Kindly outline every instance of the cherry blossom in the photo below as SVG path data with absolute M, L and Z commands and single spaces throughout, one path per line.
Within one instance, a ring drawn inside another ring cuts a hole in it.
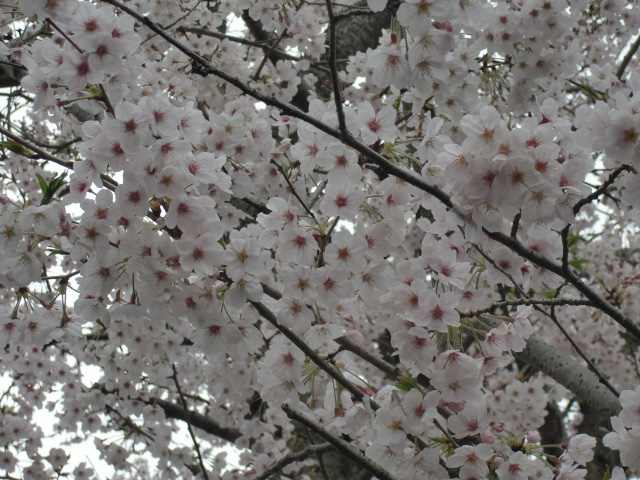
M 388 106 L 384 107 L 379 112 L 375 112 L 370 103 L 365 102 L 359 105 L 357 116 L 359 123 L 359 127 L 363 141 L 368 144 L 374 143 L 377 140 L 389 141 L 396 137 L 394 124 L 395 116 L 395 110 Z
M 640 475 L 638 356 L 640 282 L 638 164 L 640 89 L 637 36 L 640 8 L 620 0 L 459 1 L 431 0 L 312 2 L 253 0 L 229 1 L 9 0 L 1 7 L 0 84 L 4 100 L 0 123 L 3 170 L 0 179 L 0 366 L 0 476 L 35 479 L 111 477 L 116 478 L 317 478 L 343 471 L 354 478 L 443 479 L 600 478 L 607 467 L 615 480 Z M 82 454 L 86 448 L 100 458 L 92 469 Z M 42 427 L 41 412 L 47 412 L 54 434 Z

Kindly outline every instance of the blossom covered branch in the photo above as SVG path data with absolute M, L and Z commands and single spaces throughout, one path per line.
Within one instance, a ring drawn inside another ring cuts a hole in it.
M 10 0 L 0 10 L 7 89 L 0 123 L 2 166 L 0 181 L 0 364 L 10 385 L 0 399 L 0 474 L 46 480 L 65 476 L 88 480 L 96 475 L 67 444 L 48 448 L 35 411 L 50 410 L 56 433 L 94 448 L 106 474 L 120 478 L 263 478 L 276 473 L 284 478 L 500 478 L 602 478 L 606 468 L 615 480 L 640 473 L 635 412 L 640 371 L 640 289 L 639 224 L 640 80 L 636 50 L 640 10 L 628 2 L 381 0 L 307 1 L 89 0 Z

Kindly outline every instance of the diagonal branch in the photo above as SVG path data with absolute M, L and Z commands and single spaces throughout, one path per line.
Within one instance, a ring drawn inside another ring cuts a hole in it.
M 373 149 L 361 143 L 349 134 L 344 134 L 322 122 L 311 115 L 305 113 L 289 104 L 281 101 L 271 95 L 266 95 L 250 87 L 239 79 L 217 68 L 197 53 L 190 49 L 168 34 L 152 20 L 140 14 L 117 0 L 104 0 L 102 1 L 119 8 L 149 28 L 191 59 L 194 65 L 193 72 L 205 76 L 211 74 L 227 82 L 253 98 L 275 108 L 292 117 L 297 118 L 317 128 L 321 131 L 341 141 L 346 145 L 351 147 L 385 170 L 388 174 L 393 175 L 435 197 L 448 207 L 457 211 L 449 196 L 442 190 L 426 182 L 418 175 L 410 170 L 406 169 L 395 164 Z
M 574 349 L 587 364 L 592 372 L 594 372 L 601 382 L 617 397 L 619 397 L 619 393 L 610 383 L 607 379 L 598 369 L 588 356 L 582 350 L 573 339 L 573 337 L 569 334 L 558 320 L 555 314 L 555 306 L 551 306 L 551 313 L 547 315 L 561 331 L 564 336 L 570 343 Z
M 522 257 L 566 280 L 591 301 L 592 305 L 605 313 L 635 337 L 640 339 L 640 327 L 628 317 L 604 299 L 595 291 L 583 282 L 580 278 L 570 271 L 565 271 L 562 267 L 551 260 L 526 247 L 516 239 L 513 238 L 500 232 L 491 232 L 483 228 L 483 232 L 491 238 L 499 243 L 503 244 Z
M 249 301 L 256 309 L 260 315 L 273 325 L 295 345 L 307 355 L 313 362 L 341 385 L 348 391 L 358 400 L 363 401 L 365 395 L 358 387 L 348 380 L 332 365 L 326 361 L 293 332 L 283 325 L 279 324 L 275 315 L 263 304 L 259 302 Z M 376 402 L 371 399 L 369 401 L 373 409 L 377 410 L 379 407 Z
M 616 72 L 616 77 L 621 80 L 624 74 L 626 68 L 637 51 L 640 47 L 640 34 L 636 39 L 623 59 Z
M 607 188 L 613 184 L 617 177 L 625 171 L 630 172 L 633 170 L 631 166 L 624 164 L 617 168 L 611 173 L 607 179 L 601 186 L 586 197 L 581 199 L 574 205 L 573 210 L 574 216 L 579 212 L 581 208 L 597 199 L 601 195 L 606 192 Z
M 286 466 L 292 463 L 303 460 L 312 455 L 327 452 L 335 447 L 329 442 L 315 445 L 311 445 L 301 451 L 289 453 L 289 454 L 270 465 L 261 475 L 257 476 L 254 480 L 266 480 L 273 475 L 277 473 Z
M 226 39 L 232 42 L 248 46 L 256 47 L 269 52 L 271 57 L 274 59 L 286 59 L 294 61 L 298 61 L 303 60 L 303 58 L 289 54 L 277 48 L 271 49 L 269 44 L 261 41 L 253 41 L 240 37 L 233 36 L 206 29 L 199 27 L 193 27 L 181 26 L 176 29 L 177 32 L 184 33 L 186 32 L 215 38 L 223 40 Z
M 199 444 L 195 435 L 192 427 L 187 404 L 178 380 L 175 362 L 172 366 L 173 373 L 172 377 L 182 404 L 183 410 L 187 425 L 187 428 L 195 448 L 200 468 L 205 480 L 209 479 L 203 460 Z
M 349 443 L 334 435 L 322 427 L 318 425 L 300 413 L 294 410 L 289 405 L 283 405 L 282 408 L 289 418 L 299 422 L 320 436 L 337 449 L 337 451 L 345 457 L 357 463 L 365 469 L 373 474 L 378 478 L 382 480 L 395 480 L 395 477 L 379 465 L 368 458 L 359 450 Z
M 31 158 L 38 158 L 48 160 L 59 165 L 69 169 L 73 169 L 73 162 L 60 159 L 55 156 L 50 154 L 44 150 L 30 143 L 6 129 L 0 126 L 0 134 L 1 134 L 25 147 L 26 148 L 32 151 L 37 155 Z
M 193 60 L 193 71 L 204 76 L 212 74 L 238 88 L 241 92 L 280 110 L 287 115 L 297 118 L 340 140 L 379 166 L 387 173 L 405 181 L 436 198 L 459 215 L 463 216 L 461 211 L 444 191 L 424 181 L 422 177 L 411 171 L 395 164 L 373 149 L 361 143 L 348 133 L 344 134 L 289 104 L 280 101 L 273 96 L 263 94 L 245 84 L 243 81 L 218 69 L 199 54 L 188 48 L 167 33 L 148 17 L 141 15 L 117 0 L 102 0 L 119 8 L 149 28 L 187 56 Z M 545 268 L 565 279 L 592 301 L 594 306 L 608 315 L 640 340 L 640 328 L 626 316 L 589 287 L 579 278 L 570 272 L 566 272 L 551 260 L 528 249 L 516 239 L 510 237 L 500 232 L 492 232 L 482 229 L 487 235 L 540 267 Z
M 361 358 L 385 373 L 391 378 L 394 379 L 401 375 L 400 369 L 371 353 L 372 352 L 358 345 L 345 336 L 344 336 L 334 340 L 340 345 L 342 350 L 350 352 Z
M 316 220 L 315 216 L 299 195 L 284 170 L 282 166 L 272 159 L 271 162 L 274 166 L 275 165 L 282 174 L 286 181 L 292 193 L 312 219 Z

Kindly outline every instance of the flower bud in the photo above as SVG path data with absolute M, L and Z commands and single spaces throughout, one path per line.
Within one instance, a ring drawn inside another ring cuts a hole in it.
M 541 436 L 539 432 L 537 431 L 528 431 L 527 434 L 527 441 L 530 443 L 537 443 L 541 441 Z
M 483 443 L 490 444 L 494 443 L 496 439 L 495 435 L 489 430 L 485 430 L 480 433 L 480 438 Z

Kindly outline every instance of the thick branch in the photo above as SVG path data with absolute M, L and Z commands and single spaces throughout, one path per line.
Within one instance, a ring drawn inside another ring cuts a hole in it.
M 371 353 L 371 351 L 365 349 L 353 342 L 344 336 L 335 340 L 342 348 L 343 350 L 351 352 L 382 371 L 394 380 L 401 375 L 400 369 Z
M 512 354 L 518 359 L 530 365 L 546 374 L 571 391 L 595 412 L 604 424 L 610 417 L 619 413 L 621 408 L 618 398 L 604 385 L 600 382 L 596 374 L 589 370 L 569 356 L 559 351 L 545 342 L 533 335 L 526 340 L 526 348 L 521 352 Z M 492 317 L 481 315 L 480 319 L 493 327 L 499 326 L 499 321 Z
M 20 86 L 21 80 L 27 73 L 27 69 L 22 64 L 14 62 L 7 56 L 0 56 L 1 59 L 0 64 L 0 88 L 7 88 Z M 25 45 L 30 43 L 40 35 L 46 31 L 46 25 L 43 25 L 35 31 L 23 38 L 17 38 L 8 43 L 7 47 L 12 48 L 21 45 Z
M 392 15 L 389 11 L 384 11 L 376 13 L 368 12 L 368 15 L 358 15 L 344 16 L 336 15 L 336 20 L 335 25 L 336 29 L 335 56 L 339 67 L 343 66 L 348 57 L 352 56 L 359 52 L 365 52 L 370 48 L 376 48 L 383 28 L 390 28 Z M 324 72 L 318 72 L 318 85 L 323 85 L 330 79 L 329 75 Z M 368 9 L 365 0 L 355 4 Z
M 182 407 L 165 400 L 156 398 L 152 398 L 144 403 L 151 405 L 156 405 L 163 409 L 164 413 L 168 418 L 172 418 L 188 422 L 192 425 L 208 433 L 230 442 L 233 443 L 242 435 L 240 431 L 230 428 L 220 426 L 217 422 L 208 417 L 193 411 L 185 411 Z
M 21 80 L 27 73 L 26 68 L 20 64 L 18 64 L 11 62 L 3 61 L 0 65 L 0 88 L 4 88 L 13 87 L 19 86 Z
M 626 68 L 637 51 L 640 47 L 640 34 L 634 42 L 625 56 L 623 60 L 619 66 L 616 72 L 616 77 L 621 80 Z

